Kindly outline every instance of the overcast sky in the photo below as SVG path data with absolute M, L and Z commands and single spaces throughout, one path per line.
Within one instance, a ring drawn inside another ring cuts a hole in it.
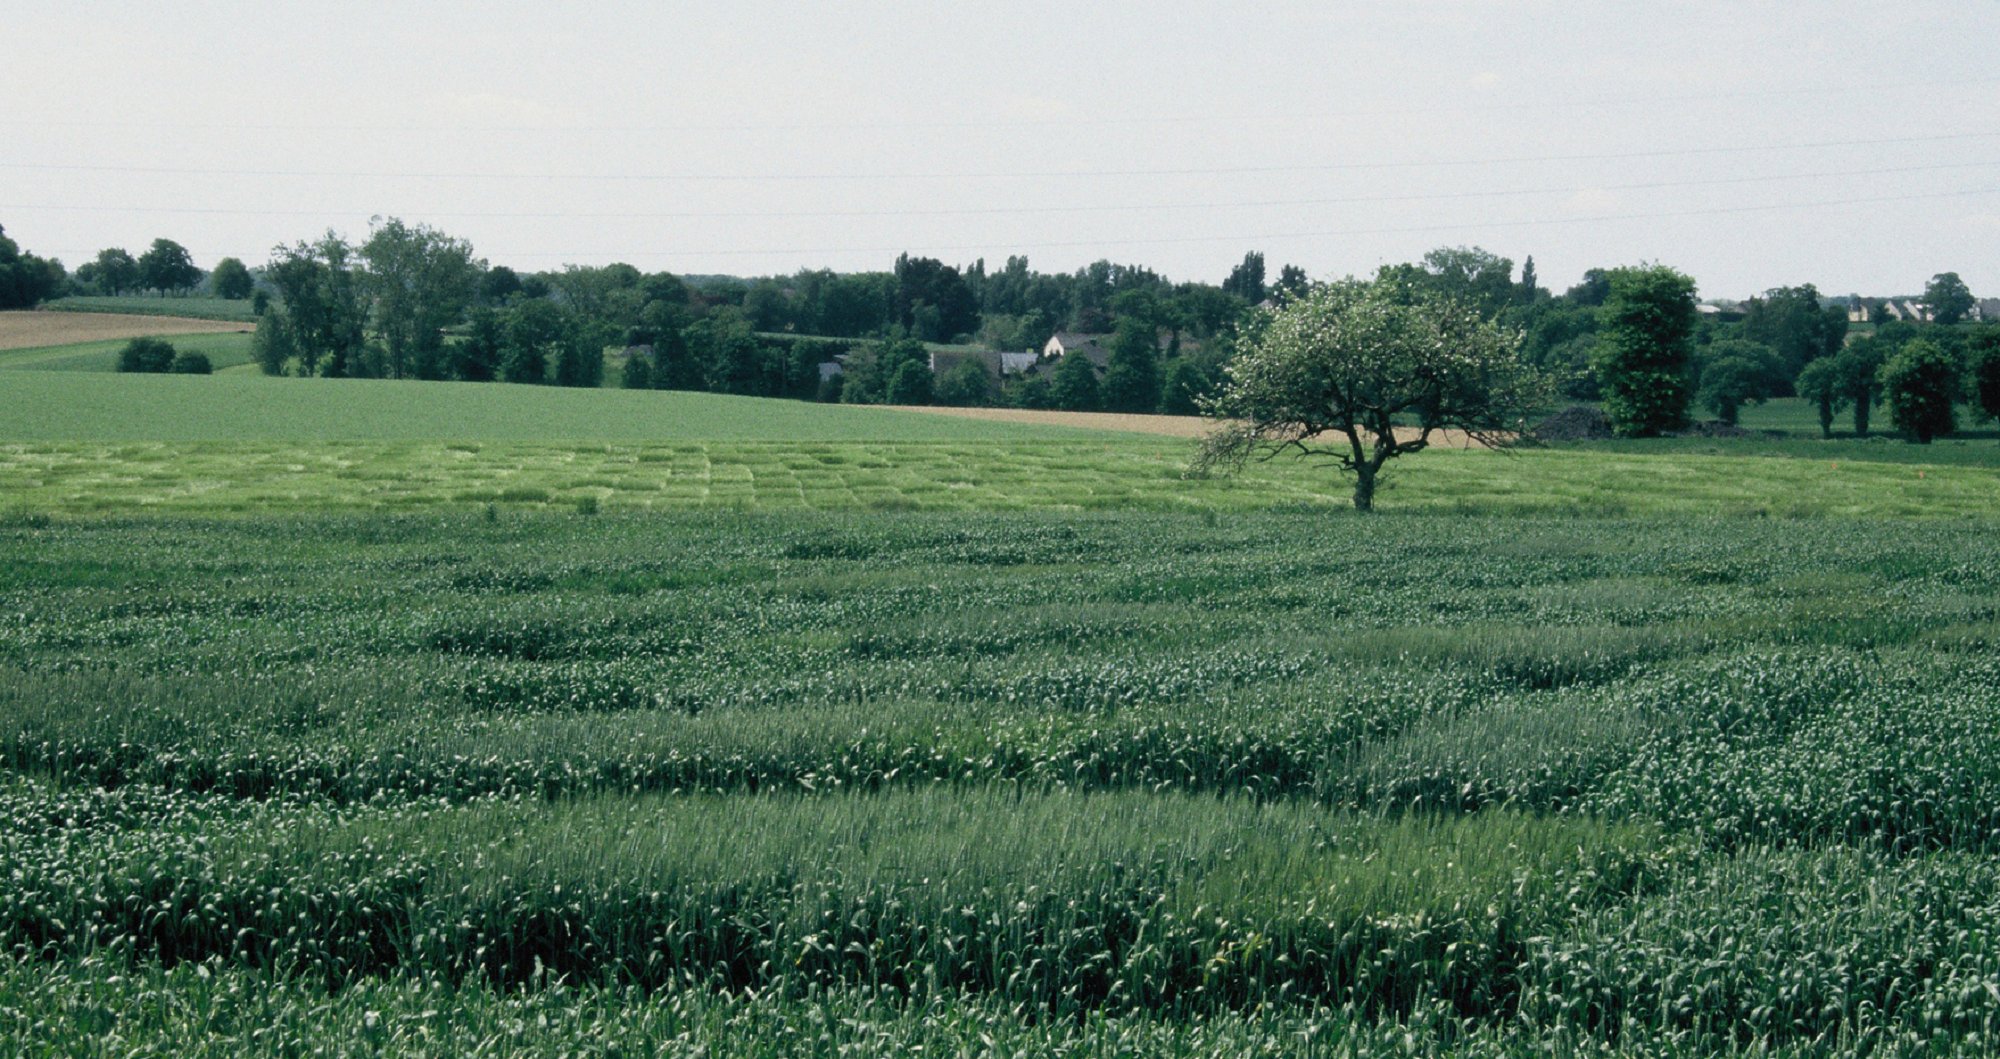
M 332 229 L 365 239 L 372 215 L 395 216 L 470 239 L 482 257 L 526 271 L 624 260 L 652 272 L 760 274 L 888 268 L 901 250 L 960 264 L 1024 254 L 1039 271 L 1071 270 L 1101 257 L 1214 283 L 1249 249 L 1323 277 L 1366 272 L 1441 245 L 1477 245 L 1520 262 L 1532 254 L 1543 284 L 1561 291 L 1587 268 L 1658 260 L 1694 275 L 1705 297 L 1741 298 L 1773 286 L 1812 282 L 1827 293 L 1914 294 L 1937 271 L 1956 270 L 1981 297 L 2000 293 L 2000 2 L 1249 2 L 775 3 L 630 4 L 91 2 L 13 6 L 6 15 L 0 90 L 0 225 L 26 249 L 78 265 L 109 245 L 139 252 L 157 236 L 181 241 L 204 267 L 230 255 L 261 264 L 273 248 Z

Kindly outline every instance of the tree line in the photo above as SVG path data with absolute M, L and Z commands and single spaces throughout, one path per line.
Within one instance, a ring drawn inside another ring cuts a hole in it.
M 1508 444 L 1534 430 L 1532 418 L 1547 408 L 1556 383 L 1600 390 L 1604 416 L 1621 436 L 1654 436 L 1687 427 L 1696 394 L 1733 426 L 1739 406 L 1788 384 L 1819 403 L 1823 434 L 1830 435 L 1835 406 L 1843 398 L 1857 401 L 1857 432 L 1866 433 L 1866 411 L 1880 393 L 1897 428 L 1919 443 L 1954 430 L 1956 405 L 1967 398 L 1984 418 L 2000 418 L 2000 327 L 1959 327 L 1971 306 L 1949 295 L 1964 286 L 1953 273 L 1933 277 L 1932 321 L 1920 328 L 1894 321 L 1847 342 L 1848 310 L 1807 287 L 1774 289 L 1729 320 L 1706 321 L 1691 278 L 1662 264 L 1596 272 L 1558 301 L 1536 287 L 1531 259 L 1516 284 L 1510 262 L 1475 249 L 1434 250 L 1420 263 L 1384 267 L 1372 278 L 1313 283 L 1251 317 L 1220 393 L 1202 407 L 1221 421 L 1201 440 L 1189 474 L 1233 473 L 1251 459 L 1268 460 L 1289 453 L 1327 460 L 1354 479 L 1354 507 L 1371 511 L 1378 479 L 1387 461 L 1426 450 L 1446 430 L 1487 445 Z M 1592 333 L 1583 369 L 1563 376 L 1561 360 L 1536 363 L 1518 323 L 1565 319 Z
M 1742 408 L 1778 397 L 1802 396 L 1817 407 L 1824 436 L 1831 436 L 1837 415 L 1850 411 L 1855 435 L 1868 436 L 1876 407 L 1887 407 L 1895 429 L 1920 442 L 1956 430 L 1960 405 L 1982 420 L 2000 416 L 2000 326 L 1972 322 L 1977 300 L 1955 272 L 1939 273 L 1928 282 L 1922 300 L 1931 319 L 1921 322 L 1888 318 L 1880 301 L 1823 296 L 1812 284 L 1772 288 L 1735 306 L 1701 306 L 1694 279 L 1664 265 L 1588 270 L 1578 284 L 1557 295 L 1539 286 L 1532 257 L 1525 260 L 1517 281 L 1511 260 L 1476 248 L 1443 248 L 1415 263 L 1383 267 L 1377 276 L 1468 304 L 1521 337 L 1521 358 L 1551 381 L 1556 393 L 1578 401 L 1600 402 L 1619 434 L 1648 437 L 1688 428 L 1703 409 L 1728 426 L 1736 425 Z M 1848 318 L 1857 311 L 1869 318 L 1859 329 Z
M 2000 325 L 1971 326 L 1967 319 L 1973 302 L 1956 273 L 1935 275 L 1926 294 L 1932 321 L 1875 321 L 1868 332 L 1849 335 L 1849 311 L 1843 303 L 1822 299 L 1811 285 L 1774 289 L 1746 303 L 1735 319 L 1704 320 L 1696 305 L 1694 280 L 1669 267 L 1615 269 L 1605 275 L 1604 301 L 1595 316 L 1594 375 L 1614 430 L 1625 436 L 1651 436 L 1686 428 L 1697 402 L 1732 427 L 1742 407 L 1778 396 L 1801 396 L 1816 406 L 1823 437 L 1831 437 L 1837 414 L 1851 408 L 1855 436 L 1868 436 L 1874 407 L 1885 405 L 1894 429 L 1920 444 L 1957 431 L 1960 404 L 1981 420 L 2000 418 Z
M 1271 279 L 1262 253 L 1248 253 L 1220 284 L 1172 281 L 1149 268 L 1101 260 L 1072 272 L 1038 273 L 1019 255 L 990 271 L 983 259 L 963 268 L 905 253 L 886 271 L 842 273 L 822 269 L 762 278 L 649 274 L 623 263 L 525 274 L 481 260 L 464 239 L 389 217 L 356 244 L 334 233 L 277 248 L 259 269 L 227 257 L 205 277 L 182 245 L 162 237 L 138 258 L 112 247 L 68 277 L 59 262 L 25 254 L 0 233 L 0 304 L 25 305 L 71 291 L 187 293 L 202 285 L 217 296 L 258 298 L 257 361 L 269 373 L 602 386 L 607 347 L 638 351 L 613 358 L 617 385 L 859 403 L 1001 404 L 1030 408 L 1192 414 L 1218 391 L 1231 361 L 1268 307 L 1301 297 L 1310 287 L 1304 269 L 1287 264 Z M 1643 435 L 1683 429 L 1700 408 L 1733 425 L 1744 406 L 1797 395 L 1815 403 L 1827 434 L 1843 412 L 1865 436 L 1876 408 L 1887 405 L 1897 429 L 1925 438 L 1954 430 L 1960 405 L 1987 416 L 1995 368 L 1992 330 L 1965 324 L 1978 302 L 1954 272 L 1935 275 L 1923 294 L 1932 323 L 1887 319 L 1882 304 L 1824 297 L 1812 284 L 1776 287 L 1733 307 L 1697 306 L 1693 280 L 1667 268 L 1591 269 L 1559 295 L 1541 286 L 1532 256 L 1521 264 L 1479 248 L 1434 249 L 1419 261 L 1382 267 L 1375 278 L 1462 303 L 1520 337 L 1522 357 L 1572 400 L 1602 402 L 1621 432 Z M 959 356 L 947 370 L 930 370 L 935 346 L 1037 351 L 1058 331 L 1098 336 L 1103 348 L 999 378 L 985 360 Z M 1870 317 L 1859 333 L 1849 333 L 1851 309 Z
M 1193 412 L 1195 399 L 1218 379 L 1238 324 L 1264 294 L 1261 255 L 1252 254 L 1231 278 L 1231 290 L 1198 283 L 1175 284 L 1149 269 L 1099 262 L 1073 273 L 1038 274 L 1019 256 L 989 275 L 981 261 L 965 269 L 904 254 L 887 273 L 804 271 L 790 277 L 755 279 L 646 273 L 624 264 L 524 274 L 477 259 L 467 241 L 392 218 L 376 222 L 367 240 L 354 244 L 336 233 L 278 248 L 253 280 L 278 296 L 260 320 L 253 348 L 259 365 L 273 374 L 602 385 L 606 350 L 616 348 L 617 383 L 630 388 L 676 389 L 860 403 L 1013 403 L 1031 407 Z M 933 375 L 929 356 L 934 345 L 1035 350 L 1059 330 L 1114 332 L 1103 371 L 1085 359 L 1003 382 L 982 361 L 962 360 L 956 371 Z M 1287 265 L 1282 279 L 1303 286 L 1304 271 Z
M 63 268 L 60 261 L 41 258 L 21 250 L 16 242 L 5 235 L 4 227 L 0 227 L 0 309 L 30 308 L 59 292 L 63 279 Z

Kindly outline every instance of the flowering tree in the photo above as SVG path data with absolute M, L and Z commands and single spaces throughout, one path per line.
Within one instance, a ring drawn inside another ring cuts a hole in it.
M 1434 297 L 1390 281 L 1367 282 L 1350 279 L 1320 285 L 1271 313 L 1249 339 L 1247 350 L 1229 366 L 1225 388 L 1203 411 L 1225 422 L 1202 442 L 1189 473 L 1239 469 L 1247 459 L 1268 460 L 1287 451 L 1330 460 L 1355 479 L 1354 506 L 1369 512 L 1384 463 L 1428 448 L 1443 430 L 1456 430 L 1491 448 L 1512 440 L 1544 396 L 1544 381 L 1518 358 L 1519 335 L 1507 332 L 1459 301 Z

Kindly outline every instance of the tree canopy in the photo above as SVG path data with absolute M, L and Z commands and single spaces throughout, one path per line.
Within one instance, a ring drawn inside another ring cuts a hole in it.
M 1956 272 L 1945 272 L 1935 275 L 1927 284 L 1924 294 L 1924 301 L 1934 322 L 1946 325 L 1956 324 L 1965 318 L 1977 304 L 1977 300 Z
M 1604 409 L 1618 435 L 1630 437 L 1649 437 L 1687 425 L 1689 397 L 1688 373 L 1696 327 L 1696 288 L 1693 279 L 1665 265 L 1619 268 L 1607 274 L 1608 295 L 1603 306 L 1593 362 L 1604 393 Z
M 1834 416 L 1851 400 L 1849 383 L 1845 376 L 1845 367 L 1839 358 L 1819 358 L 1808 364 L 1798 377 L 1796 387 L 1798 394 L 1816 407 L 1823 438 L 1831 438 Z
M 4 228 L 0 228 L 0 309 L 31 307 L 55 292 L 61 272 L 61 263 L 21 252 L 17 244 L 4 234 Z
M 1744 404 L 1762 404 L 1788 384 L 1791 377 L 1775 351 L 1763 343 L 1739 339 L 1723 339 L 1706 348 L 1700 379 L 1700 400 L 1713 411 L 1721 422 L 1733 426 L 1737 424 L 1740 410 Z
M 1988 327 L 1979 332 L 1971 341 L 1968 360 L 1968 381 L 1976 411 L 1985 419 L 2000 419 L 2000 327 Z
M 164 293 L 189 291 L 201 281 L 202 272 L 193 262 L 188 250 L 173 240 L 161 238 L 154 240 L 149 249 L 137 261 L 144 287 Z
M 1223 292 L 1234 295 L 1251 305 L 1260 304 L 1266 297 L 1265 277 L 1266 271 L 1264 254 L 1255 251 L 1246 253 L 1243 262 L 1234 267 L 1221 286 Z
M 1743 338 L 1760 343 L 1773 349 L 1780 359 L 1784 382 L 1789 382 L 1811 361 L 1838 353 L 1842 348 L 1848 325 L 1846 307 L 1835 304 L 1822 305 L 1822 299 L 1813 284 L 1774 288 L 1744 303 L 1745 315 L 1740 327 Z
M 1422 451 L 1447 430 L 1462 431 L 1475 442 L 1495 447 L 1511 440 L 1544 398 L 1543 380 L 1519 357 L 1519 336 L 1501 329 L 1468 304 L 1395 282 L 1347 280 L 1315 285 L 1305 296 L 1279 308 L 1228 370 L 1225 390 L 1205 410 L 1225 422 L 1203 441 L 1190 473 L 1239 468 L 1249 458 L 1269 459 L 1286 452 L 1329 459 L 1355 479 L 1353 501 L 1357 510 L 1371 511 L 1381 469 L 1388 460 Z
M 1955 357 L 1927 338 L 1918 338 L 1908 342 L 1881 367 L 1880 376 L 1893 425 L 1916 443 L 1929 444 L 1935 436 L 1952 434 L 1956 429 L 1955 404 L 1959 396 L 1962 366 Z
M 1478 309 L 1484 316 L 1494 316 L 1519 298 L 1512 279 L 1513 265 L 1512 260 L 1475 247 L 1438 248 L 1427 253 L 1421 264 L 1384 265 L 1378 274 L 1379 278 L 1429 290 L 1435 295 L 1457 299 Z
M 211 290 L 217 297 L 233 300 L 247 299 L 252 295 L 255 285 L 253 278 L 244 262 L 234 257 L 225 257 L 218 262 L 210 275 Z
M 1160 400 L 1157 333 L 1152 325 L 1133 315 L 1122 321 L 1113 342 L 1107 368 L 1101 384 L 1100 398 L 1106 410 L 1128 413 L 1150 413 L 1156 410 Z
M 1081 351 L 1070 351 L 1056 365 L 1051 385 L 1051 400 L 1057 409 L 1065 411 L 1097 411 L 1101 407 L 1102 395 L 1095 364 Z
M 948 342 L 976 331 L 979 325 L 979 303 L 958 270 L 931 258 L 913 258 L 906 254 L 898 258 L 895 269 L 896 286 L 896 308 L 900 323 L 921 341 Z
M 457 323 L 477 294 L 484 263 L 474 259 L 470 243 L 422 225 L 411 227 L 394 217 L 378 223 L 360 252 L 367 265 L 366 288 L 373 297 L 374 327 L 387 343 L 386 376 L 440 379 L 448 368 L 443 355 L 443 329 Z
M 265 273 L 282 293 L 290 334 L 303 374 L 345 377 L 355 372 L 364 340 L 365 310 L 360 283 L 353 268 L 354 248 L 331 230 L 318 241 L 277 248 Z
M 94 287 L 105 295 L 116 296 L 141 285 L 142 275 L 138 261 L 122 248 L 107 248 L 100 251 L 94 260 L 78 267 L 77 276 L 78 281 Z

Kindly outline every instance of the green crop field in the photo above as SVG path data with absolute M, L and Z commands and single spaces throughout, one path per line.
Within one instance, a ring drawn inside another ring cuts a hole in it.
M 1004 425 L 868 410 L 827 409 L 772 401 L 774 413 L 745 428 L 750 434 L 776 432 L 789 410 L 852 433 L 909 431 L 918 441 L 633 441 L 0 442 L 0 516 L 101 516 L 140 512 L 211 515 L 500 506 L 668 510 L 863 510 L 958 511 L 1134 509 L 1228 513 L 1301 505 L 1346 518 L 1347 486 L 1327 467 L 1288 459 L 1250 466 L 1238 477 L 1186 480 L 1188 440 L 1077 432 L 1028 427 L 1008 441 Z M 2000 498 L 2000 453 L 1952 464 L 1918 464 L 1871 458 L 1870 451 L 1836 451 L 1813 458 L 1726 455 L 1710 451 L 1603 451 L 1587 448 L 1513 452 L 1432 452 L 1402 461 L 1379 501 L 1386 513 L 1500 515 L 1985 518 Z M 192 430 L 215 429 L 217 422 L 190 421 Z M 959 441 L 920 440 L 949 433 Z
M 615 441 L 763 439 L 813 441 L 1000 440 L 1091 436 L 1064 428 L 975 421 L 860 407 L 667 391 L 588 390 L 496 384 L 279 378 L 242 374 L 213 377 L 153 375 L 10 373 L 0 377 L 0 441 L 289 441 L 294 440 Z
M 117 371 L 120 352 L 129 340 L 120 339 L 11 350 L 0 350 L 0 370 L 16 369 L 72 372 L 113 373 Z M 204 353 L 209 358 L 213 369 L 218 372 L 251 364 L 251 334 L 207 334 L 171 335 L 163 339 L 179 351 Z M 22 395 L 24 400 L 39 399 Z
M 909 1047 L 963 1054 L 1218 1055 L 1691 1053 L 1770 1047 L 1777 1054 L 1978 1052 L 2000 1017 L 2000 540 L 1991 521 L 1330 517 L 1325 513 L 538 513 L 499 508 L 456 513 L 18 522 L 0 529 L 0 944 L 0 1035 L 207 1054 L 306 1054 L 335 1040 L 355 1054 L 872 1054 Z
M 1215 480 L 1183 477 L 1191 441 L 715 395 L 492 385 L 0 371 L 0 953 L 0 1037 L 28 1055 L 1118 1055 L 1983 1054 L 2000 1018 L 2000 445 L 1982 434 L 1925 445 L 1801 434 L 1424 453 L 1397 463 L 1379 515 L 1357 516 L 1328 467 L 1283 459 Z
M 229 300 L 210 297 L 161 297 L 138 295 L 122 296 L 71 296 L 44 303 L 41 308 L 60 311 L 167 316 L 212 320 L 255 322 L 257 318 L 249 299 Z
M 1336 510 L 1347 503 L 1346 486 L 1329 467 L 1288 458 L 1248 467 L 1241 476 L 1192 481 L 1183 477 L 1192 443 L 1184 439 L 975 420 L 869 408 L 690 393 L 353 380 L 274 379 L 246 373 L 205 378 L 0 370 L 0 515 L 240 514 L 501 505 L 666 509 L 975 510 L 1136 508 L 1227 512 L 1296 504 Z M 1870 439 L 1679 439 L 1585 444 L 1505 452 L 1435 450 L 1393 464 L 1380 502 L 1387 511 L 1478 514 L 1986 517 L 2000 497 L 2000 443 L 1957 438 L 1922 447 L 1878 436 Z

